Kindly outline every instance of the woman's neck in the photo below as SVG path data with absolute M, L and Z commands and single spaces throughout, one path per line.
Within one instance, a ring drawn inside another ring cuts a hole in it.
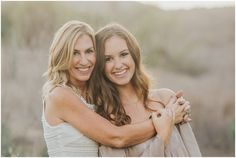
M 124 107 L 125 105 L 125 103 L 130 103 L 138 100 L 138 97 L 136 92 L 132 84 L 128 84 L 126 85 L 117 87 L 117 89 L 118 89 L 121 101 L 123 104 Z
M 87 86 L 87 82 L 72 82 L 71 80 L 70 84 L 74 86 L 75 88 L 79 89 L 80 93 L 81 96 L 85 97 L 86 96 Z
M 131 119 L 131 124 L 143 122 L 143 121 L 147 120 L 150 115 L 150 113 L 145 107 L 142 98 L 139 97 L 136 92 L 135 88 L 134 88 L 131 83 L 130 85 L 123 86 L 117 87 L 117 88 L 119 92 L 122 105 L 127 115 L 129 115 Z

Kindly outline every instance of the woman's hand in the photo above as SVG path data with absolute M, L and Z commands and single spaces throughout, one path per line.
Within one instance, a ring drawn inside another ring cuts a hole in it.
M 173 107 L 171 107 L 175 112 L 175 124 L 188 122 L 192 120 L 189 117 L 190 105 L 188 101 L 186 101 L 181 105 L 179 104 L 174 104 Z M 182 98 L 179 99 L 178 98 L 176 102 L 178 103 L 178 99 L 179 100 Z
M 172 95 L 168 103 L 165 107 L 171 109 L 175 112 L 175 124 L 188 122 L 192 120 L 189 118 L 190 114 L 190 105 L 189 101 L 186 101 L 183 97 L 183 93 L 182 91 L 178 91 L 175 95 Z
M 165 145 L 166 143 L 167 145 L 170 136 L 171 136 L 172 131 L 174 124 L 174 120 L 175 116 L 173 110 L 171 109 L 159 109 L 158 112 L 153 112 L 152 114 L 152 118 L 153 124 L 157 132 L 163 141 Z

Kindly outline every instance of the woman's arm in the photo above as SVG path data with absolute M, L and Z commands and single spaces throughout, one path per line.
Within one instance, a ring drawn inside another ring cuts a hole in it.
M 88 137 L 102 144 L 119 148 L 128 146 L 140 143 L 154 136 L 156 132 L 153 125 L 151 120 L 146 121 L 142 123 L 133 125 L 126 125 L 118 127 L 114 125 L 104 118 L 99 115 L 95 112 L 90 109 L 83 103 L 79 97 L 75 95 L 72 91 L 66 88 L 60 87 L 56 87 L 53 91 L 49 96 L 47 100 L 47 106 L 50 106 L 51 111 L 53 111 L 53 115 L 66 122 L 70 124 L 81 132 Z
M 181 91 L 179 91 L 176 93 L 173 91 L 169 89 L 165 88 L 161 88 L 161 89 L 152 90 L 151 92 L 151 96 L 150 97 L 155 100 L 159 100 L 164 104 L 165 108 L 171 108 L 175 113 L 175 124 L 188 122 L 192 120 L 188 117 L 190 116 L 185 114 L 189 114 L 190 108 L 189 101 L 186 101 L 183 97 L 183 92 Z M 152 104 L 152 108 L 154 109 L 158 108 L 158 107 L 154 105 L 154 107 Z M 171 98 L 173 100 L 174 98 L 174 103 L 172 100 L 171 102 Z

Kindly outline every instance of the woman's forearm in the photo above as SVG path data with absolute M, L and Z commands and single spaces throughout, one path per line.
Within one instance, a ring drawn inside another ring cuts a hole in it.
M 67 122 L 82 133 L 88 137 L 100 143 L 108 146 L 117 147 L 123 147 L 132 145 L 140 143 L 155 135 L 155 130 L 151 120 L 146 121 L 142 123 L 132 125 L 116 126 L 90 109 L 81 101 L 81 99 L 76 96 L 70 91 L 66 89 L 60 89 L 60 93 L 56 96 L 54 96 L 55 98 L 51 98 L 51 104 L 56 105 L 55 111 L 57 111 L 58 117 Z
M 129 125 L 122 126 L 118 128 L 119 133 L 121 134 L 120 137 L 120 143 L 118 147 L 119 148 L 125 147 L 141 143 L 147 140 L 152 137 L 156 134 L 156 131 L 151 120 L 148 120 L 142 123 Z

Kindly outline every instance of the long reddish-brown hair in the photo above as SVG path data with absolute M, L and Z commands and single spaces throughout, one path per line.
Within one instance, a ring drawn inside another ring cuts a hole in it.
M 131 119 L 126 113 L 121 103 L 120 95 L 115 85 L 106 77 L 105 72 L 105 42 L 113 36 L 117 36 L 125 40 L 127 44 L 128 48 L 135 63 L 135 69 L 134 74 L 131 80 L 131 82 L 136 91 L 139 98 L 141 98 L 146 108 L 148 100 L 149 88 L 149 79 L 145 72 L 144 73 L 143 67 L 141 63 L 141 55 L 140 48 L 137 41 L 133 35 L 127 30 L 119 24 L 110 24 L 97 31 L 95 35 L 97 51 L 95 68 L 90 80 L 88 92 L 90 97 L 88 100 L 96 105 L 97 105 L 97 112 L 104 117 L 119 126 L 131 123 Z

